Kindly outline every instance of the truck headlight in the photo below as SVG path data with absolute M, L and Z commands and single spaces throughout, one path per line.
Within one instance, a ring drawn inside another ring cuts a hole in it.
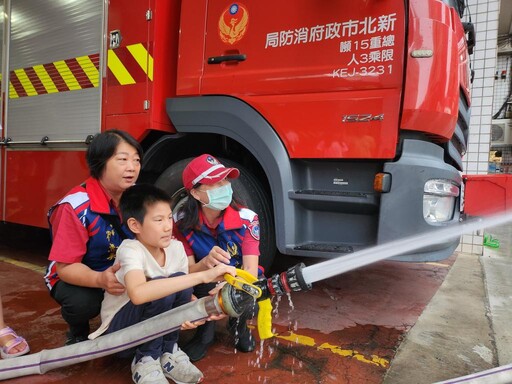
M 424 219 L 429 223 L 436 223 L 449 221 L 453 218 L 455 205 L 457 198 L 459 195 L 459 187 L 453 184 L 450 180 L 438 179 L 431 179 L 426 182 L 424 187 L 423 204 L 423 211 Z

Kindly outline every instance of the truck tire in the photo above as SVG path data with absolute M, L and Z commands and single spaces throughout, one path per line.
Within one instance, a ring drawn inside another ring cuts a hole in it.
M 248 169 L 241 165 L 228 159 L 219 158 L 219 161 L 228 167 L 234 167 L 239 169 L 241 174 L 239 178 L 232 181 L 232 186 L 234 191 L 247 207 L 257 213 L 260 221 L 260 257 L 259 264 L 267 271 L 270 269 L 276 253 L 275 229 L 273 219 L 273 214 L 268 197 L 260 182 L 252 174 Z M 168 167 L 156 180 L 155 185 L 167 191 L 172 196 L 172 208 L 174 210 L 182 204 L 187 195 L 182 182 L 182 173 L 185 167 L 193 158 L 188 158 L 177 162 Z

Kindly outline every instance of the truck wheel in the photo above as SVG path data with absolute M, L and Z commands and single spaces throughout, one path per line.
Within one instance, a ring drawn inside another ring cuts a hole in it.
M 258 215 L 260 223 L 260 257 L 259 264 L 268 272 L 276 254 L 275 227 L 274 229 L 273 214 L 269 199 L 261 184 L 249 170 L 236 162 L 226 159 L 218 158 L 225 166 L 238 168 L 241 173 L 239 178 L 232 181 L 233 190 L 249 209 L 255 211 Z M 167 191 L 172 196 L 172 207 L 174 211 L 186 200 L 187 194 L 182 182 L 182 173 L 185 167 L 193 158 L 188 158 L 177 162 L 168 167 L 159 177 L 155 183 L 155 185 Z

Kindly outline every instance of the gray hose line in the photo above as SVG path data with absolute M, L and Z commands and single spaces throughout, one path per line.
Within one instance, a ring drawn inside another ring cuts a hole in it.
M 211 314 L 223 314 L 215 297 L 205 297 L 198 300 L 191 302 L 119 331 L 90 340 L 63 347 L 47 350 L 43 350 L 37 353 L 10 359 L 0 360 L 0 380 L 35 374 L 42 374 L 54 369 L 91 360 L 118 352 L 135 346 L 164 335 L 179 329 L 184 321 L 194 321 L 206 318 Z
M 472 374 L 440 382 L 434 384 L 510 384 L 512 381 L 512 364 L 508 364 Z

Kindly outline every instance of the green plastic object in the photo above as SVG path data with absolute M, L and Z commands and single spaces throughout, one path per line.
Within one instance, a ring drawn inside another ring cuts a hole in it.
M 484 237 L 483 245 L 492 248 L 498 248 L 500 247 L 500 243 L 498 239 L 494 238 L 493 236 L 489 234 L 485 234 Z

